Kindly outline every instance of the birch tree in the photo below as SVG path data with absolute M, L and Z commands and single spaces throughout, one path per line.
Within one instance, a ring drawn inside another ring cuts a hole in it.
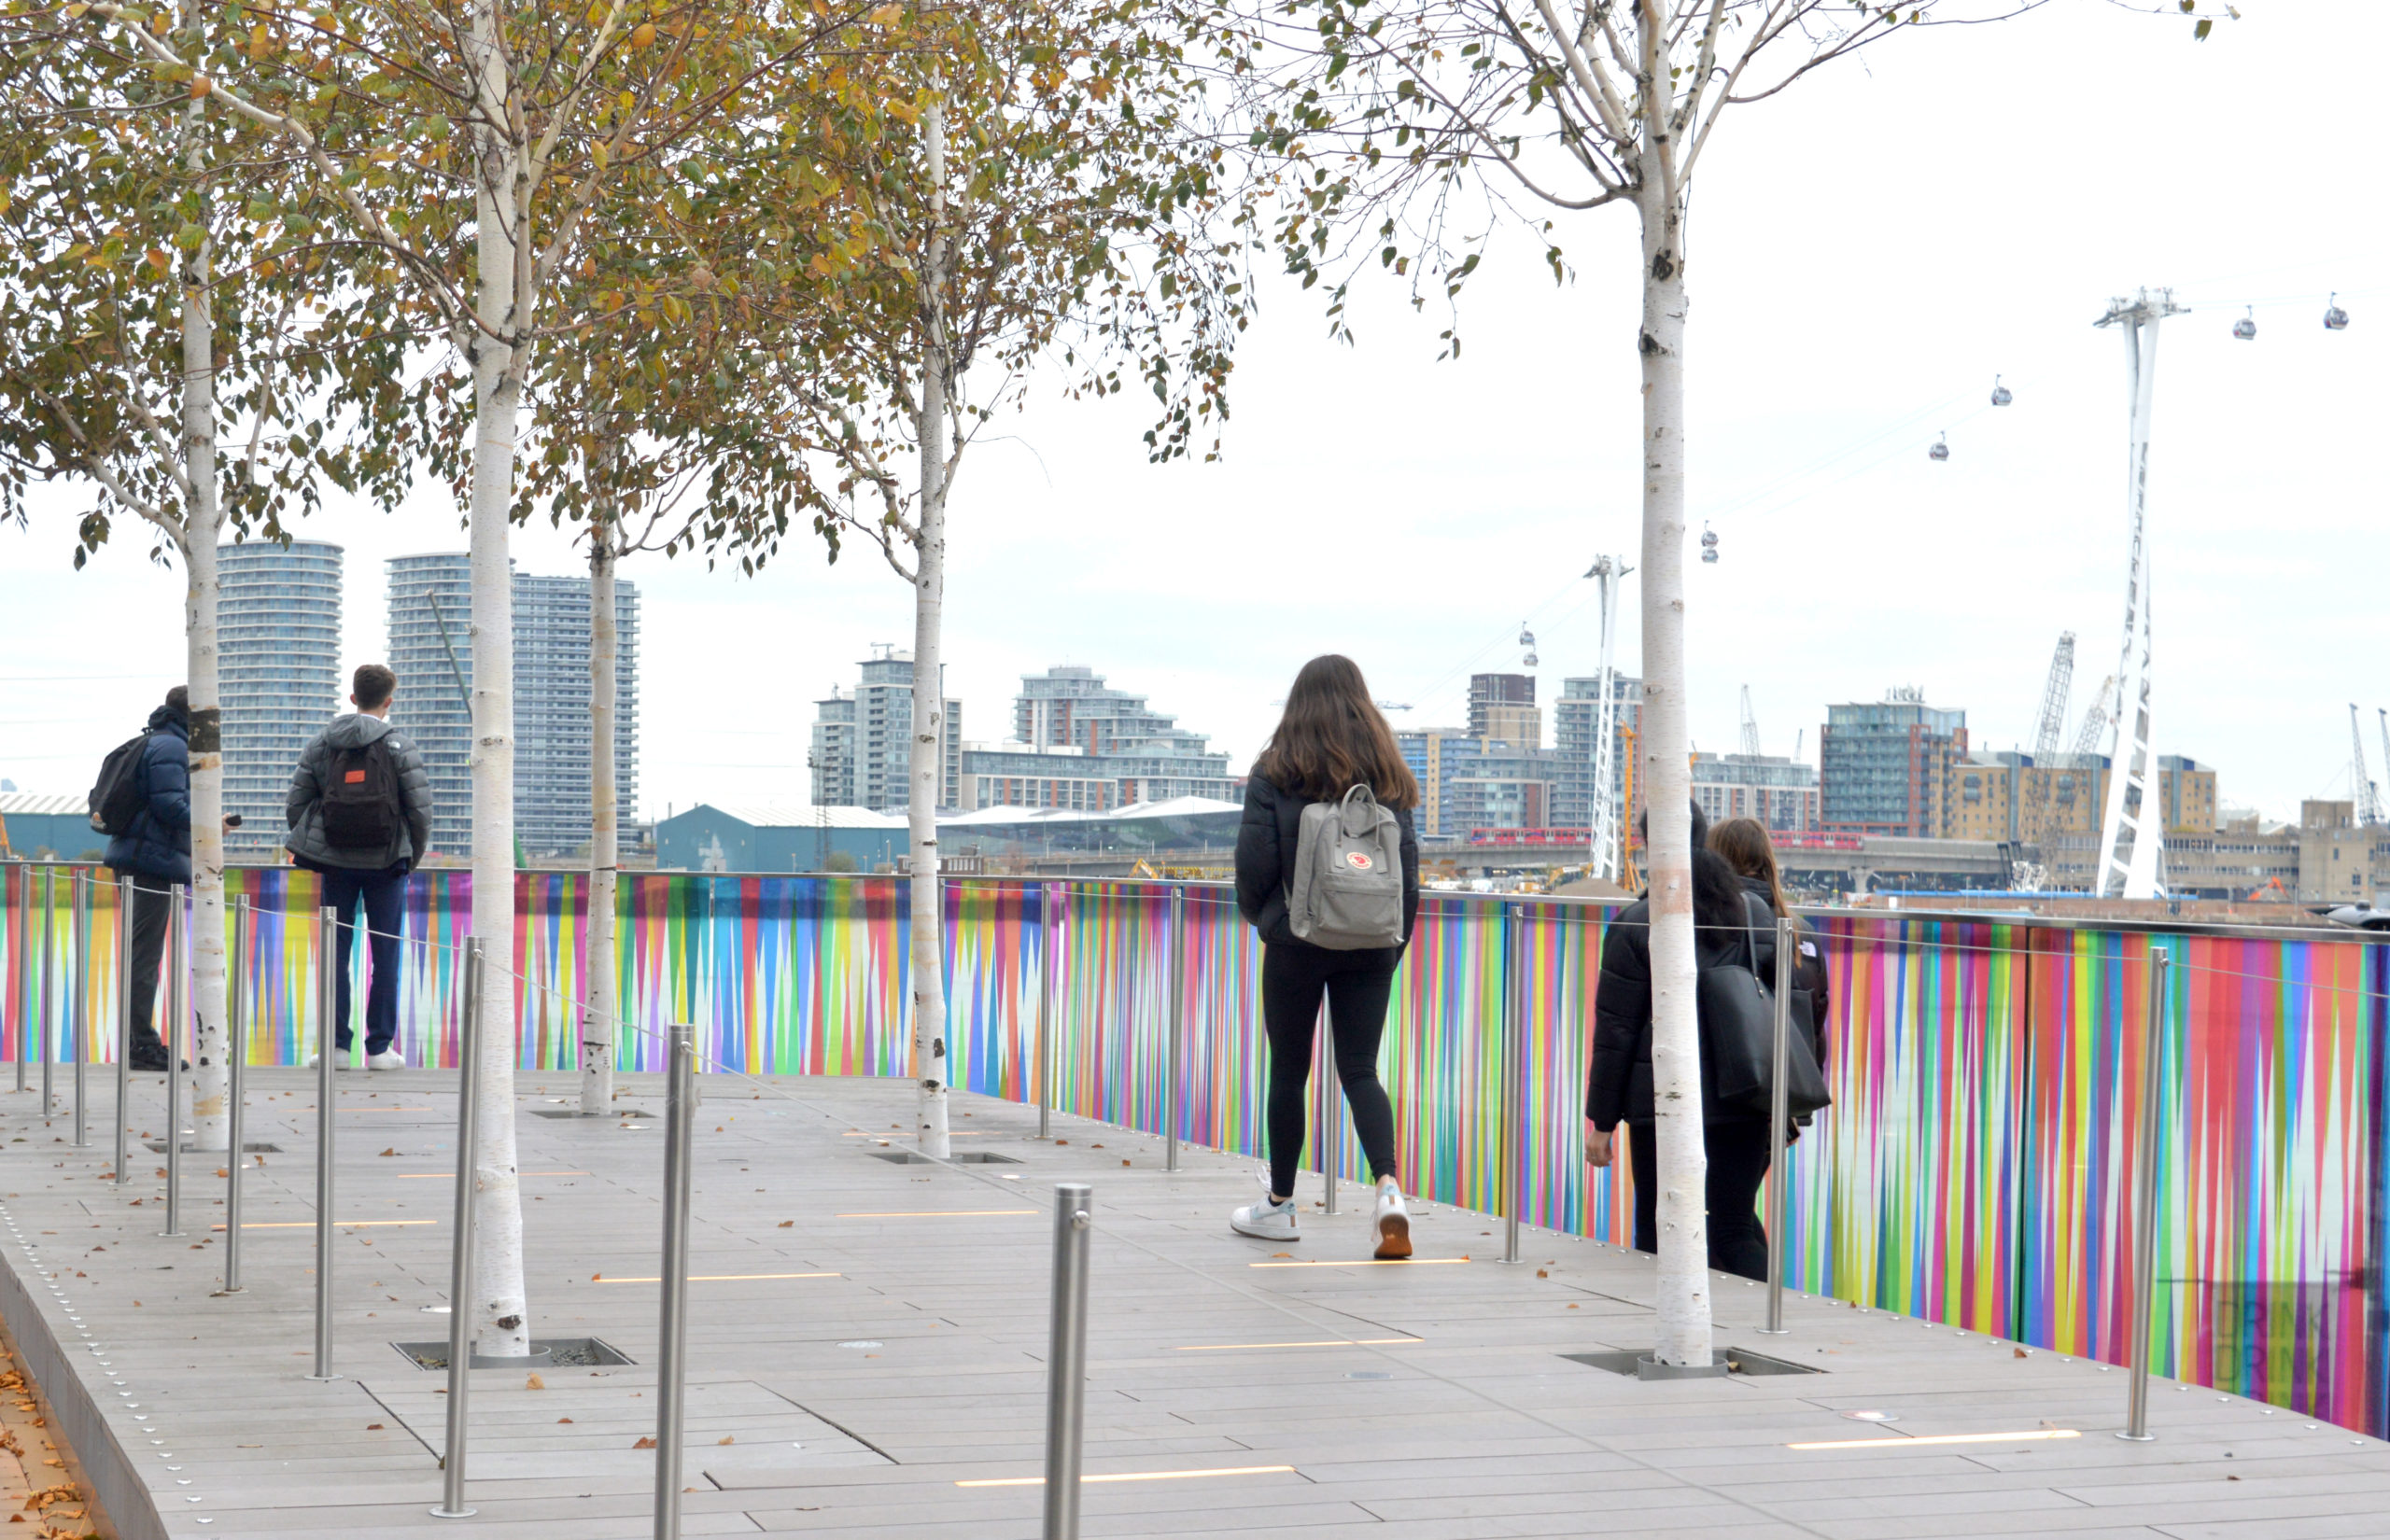
M 23 523 L 35 483 L 87 488 L 93 500 L 77 522 L 77 568 L 129 518 L 149 526 L 152 560 L 179 564 L 184 574 L 185 679 L 190 704 L 193 1141 L 204 1152 L 227 1148 L 227 1042 L 222 742 L 217 624 L 218 543 L 244 533 L 286 539 L 280 519 L 314 506 L 322 476 L 358 491 L 361 463 L 328 437 L 326 417 L 294 432 L 278 427 L 277 417 L 322 383 L 334 348 L 362 345 L 252 259 L 238 220 L 219 209 L 220 166 L 237 164 L 251 185 L 280 175 L 271 147 L 209 111 L 208 93 L 172 75 L 161 79 L 122 51 L 77 49 L 56 12 L 18 13 L 0 20 L 0 100 L 11 131 L 0 138 L 0 512 Z M 213 18 L 191 4 L 150 20 L 179 48 L 206 49 Z M 219 438 L 245 428 L 232 478 L 218 477 Z M 382 378 L 378 359 L 359 378 Z
M 1783 91 L 1812 72 L 1919 27 L 1985 22 L 2037 8 L 2043 0 L 1916 0 L 1897 7 L 1828 0 L 1271 0 L 1213 22 L 1236 39 L 1217 59 L 1246 84 L 1250 149 L 1274 168 L 1286 206 L 1275 232 L 1289 267 L 1309 287 L 1328 278 L 1332 329 L 1349 338 L 1343 304 L 1355 267 L 1372 261 L 1410 284 L 1414 303 L 1458 298 L 1492 226 L 1511 218 L 1542 238 L 1554 276 L 1566 276 L 1562 218 L 1611 204 L 1634 209 L 1640 230 L 1641 318 L 1628 345 L 1641 387 L 1643 779 L 1648 791 L 1653 1065 L 1659 1177 L 1658 1360 L 1701 1366 L 1711 1362 L 1703 1134 L 1698 1068 L 1684 662 L 1686 214 L 1692 183 L 1722 118 Z M 2198 0 L 2175 0 L 2169 11 L 2193 12 Z
M 858 222 L 852 237 L 794 251 L 767 231 L 745 257 L 811 279 L 798 324 L 761 356 L 757 386 L 781 441 L 827 462 L 813 519 L 836 556 L 842 535 L 865 539 L 914 594 L 912 718 L 907 769 L 910 987 L 918 1141 L 939 1159 L 950 1154 L 943 916 L 936 827 L 949 736 L 942 679 L 949 508 L 957 475 L 977 434 L 1000 411 L 1017 407 L 1042 370 L 1066 393 L 1105 397 L 1139 382 L 1157 397 L 1160 418 L 1146 437 L 1152 458 L 1172 459 L 1223 421 L 1231 344 L 1244 319 L 1233 203 L 1216 176 L 1220 156 L 1192 132 L 1197 82 L 1174 35 L 1154 29 L 1145 7 L 1077 1 L 967 0 L 917 16 L 926 44 L 894 62 L 887 116 L 876 134 L 840 137 L 822 150 Z M 975 374 L 987 385 L 976 402 L 965 386 Z
M 745 92 L 766 98 L 794 81 L 808 87 L 882 45 L 863 7 L 829 3 L 795 12 L 761 11 L 738 0 L 599 0 L 594 7 L 502 7 L 498 0 L 384 0 L 370 8 L 317 8 L 303 25 L 283 12 L 257 12 L 245 47 L 202 57 L 152 29 L 147 10 L 107 0 L 70 11 L 278 141 L 304 175 L 293 196 L 259 212 L 272 237 L 317 260 L 332 259 L 354 287 L 358 324 L 415 341 L 437 365 L 418 397 L 413 455 L 451 479 L 470 515 L 474 934 L 485 954 L 480 1085 L 494 1107 L 513 1105 L 514 1033 L 513 644 L 509 549 L 524 399 L 544 345 L 581 326 L 680 314 L 684 303 L 635 273 L 617 274 L 606 314 L 557 314 L 551 301 L 560 271 L 594 265 L 583 226 L 638 169 L 703 138 Z M 482 1354 L 520 1359 L 530 1351 L 513 1119 L 485 1117 L 473 1161 L 479 1242 L 471 1309 Z

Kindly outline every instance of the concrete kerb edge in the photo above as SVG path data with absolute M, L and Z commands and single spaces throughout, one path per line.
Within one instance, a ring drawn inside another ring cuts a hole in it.
M 97 1529 L 117 1540 L 167 1540 L 168 1533 L 132 1459 L 101 1411 L 10 1258 L 0 1253 L 0 1332 L 33 1382 L 43 1416 L 59 1435 L 59 1453 L 89 1496 Z

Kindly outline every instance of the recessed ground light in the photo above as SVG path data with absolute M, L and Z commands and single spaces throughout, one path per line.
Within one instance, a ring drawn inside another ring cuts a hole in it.
M 1891 1423 L 1900 1421 L 1897 1413 L 1877 1409 L 1850 1409 L 1838 1414 L 1844 1419 L 1859 1421 L 1877 1423 Z
M 844 1349 L 865 1350 L 881 1348 L 884 1343 L 875 1340 L 858 1339 L 839 1342 L 838 1346 Z

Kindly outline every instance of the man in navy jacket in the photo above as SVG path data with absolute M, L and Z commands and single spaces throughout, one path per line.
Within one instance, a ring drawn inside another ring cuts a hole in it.
M 178 685 L 168 692 L 164 704 L 150 713 L 135 776 L 143 803 L 127 832 L 112 837 L 104 855 L 106 864 L 134 882 L 131 931 L 132 1006 L 129 1061 L 133 1069 L 162 1071 L 168 1068 L 167 1052 L 154 1023 L 154 1007 L 170 911 L 170 887 L 190 885 L 192 875 L 188 738 L 190 728 L 187 689 Z

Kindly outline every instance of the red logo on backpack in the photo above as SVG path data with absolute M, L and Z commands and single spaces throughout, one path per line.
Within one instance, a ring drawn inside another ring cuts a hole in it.
M 367 772 L 361 769 L 354 769 L 346 772 L 344 777 L 344 782 L 350 784 L 361 784 L 366 780 Z
M 1365 852 L 1357 851 L 1347 852 L 1346 859 L 1349 865 L 1357 870 L 1370 870 L 1373 864 L 1371 857 Z

